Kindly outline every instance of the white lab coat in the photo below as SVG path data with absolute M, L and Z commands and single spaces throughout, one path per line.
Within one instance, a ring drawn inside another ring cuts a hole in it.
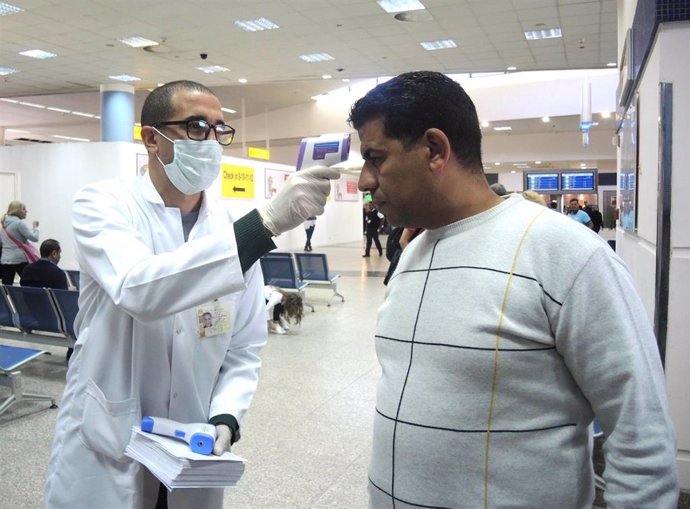
M 67 383 L 57 420 L 53 448 L 47 474 L 45 498 L 46 508 L 153 509 L 159 484 L 147 470 L 124 455 L 132 425 L 139 424 L 143 415 L 162 416 L 182 422 L 205 422 L 214 415 L 231 414 L 240 420 L 249 406 L 257 385 L 261 349 L 267 338 L 262 276 L 257 263 L 243 276 L 240 267 L 231 216 L 219 203 L 205 195 L 198 219 L 185 244 L 179 209 L 166 208 L 148 175 L 131 181 L 106 181 L 85 187 L 75 197 L 73 219 L 76 250 L 81 272 L 80 310 L 75 322 L 78 338 L 67 374 Z M 196 307 L 216 300 L 231 309 L 231 332 L 201 339 Z M 168 506 L 174 508 L 216 509 L 222 507 L 222 489 L 174 490 Z

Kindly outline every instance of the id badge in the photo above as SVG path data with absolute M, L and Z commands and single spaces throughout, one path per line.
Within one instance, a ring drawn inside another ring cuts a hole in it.
M 200 338 L 206 338 L 230 332 L 232 329 L 232 305 L 228 302 L 223 302 L 217 299 L 209 303 L 201 305 L 197 309 L 197 321 Z

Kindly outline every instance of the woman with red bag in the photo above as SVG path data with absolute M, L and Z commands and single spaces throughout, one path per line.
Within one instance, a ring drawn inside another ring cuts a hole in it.
M 6 213 L 2 219 L 2 229 L 0 229 L 0 239 L 2 246 L 2 254 L 0 259 L 2 284 L 7 285 L 12 285 L 17 274 L 21 276 L 23 269 L 29 262 L 34 261 L 29 259 L 32 255 L 26 253 L 37 252 L 36 248 L 27 242 L 32 241 L 36 242 L 39 238 L 38 221 L 33 221 L 31 228 L 23 221 L 28 213 L 26 207 L 21 201 L 12 201 L 9 205 Z

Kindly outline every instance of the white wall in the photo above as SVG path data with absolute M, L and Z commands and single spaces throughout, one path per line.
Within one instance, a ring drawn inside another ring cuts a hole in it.
M 661 25 L 649 59 L 644 69 L 639 88 L 639 106 L 638 116 L 639 130 L 638 229 L 634 234 L 617 229 L 617 245 L 619 253 L 629 267 L 651 320 L 654 314 L 656 240 L 659 157 L 659 82 L 673 83 L 673 117 L 671 255 L 666 362 L 666 378 L 670 407 L 678 438 L 678 462 L 682 489 L 690 489 L 690 387 L 688 383 L 687 365 L 690 358 L 690 316 L 688 309 L 690 294 L 690 204 L 687 197 L 690 186 L 690 144 L 688 140 L 690 128 L 690 57 L 687 50 L 690 46 L 690 22 Z M 625 8 L 624 19 L 631 20 L 630 9 L 634 10 L 634 2 L 622 2 Z
M 63 249 L 61 267 L 69 269 L 77 267 L 74 255 L 71 221 L 72 198 L 79 189 L 90 182 L 106 179 L 135 176 L 137 164 L 137 153 L 144 154 L 145 150 L 141 144 L 104 142 L 98 143 L 42 144 L 0 147 L 0 173 L 16 174 L 18 178 L 18 198 L 28 206 L 27 221 L 40 220 L 40 239 L 54 238 L 60 242 Z M 361 240 L 361 202 L 338 202 L 331 200 L 327 206 L 325 214 L 317 220 L 317 225 L 312 243 L 315 246 Z M 265 201 L 263 193 L 265 167 L 292 172 L 295 167 L 228 157 L 224 157 L 223 162 L 255 167 L 256 198 L 252 200 L 224 199 L 224 203 L 235 217 L 240 217 Z M 303 228 L 299 227 L 278 238 L 276 242 L 279 249 L 301 249 L 304 245 L 305 234 Z M 220 197 L 220 178 L 208 191 Z

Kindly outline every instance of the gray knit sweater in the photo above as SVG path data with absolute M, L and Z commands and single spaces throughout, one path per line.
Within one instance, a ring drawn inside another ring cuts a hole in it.
M 378 388 L 369 491 L 371 508 L 590 508 L 594 497 L 590 426 L 594 415 L 606 434 L 606 497 L 609 508 L 675 508 L 677 485 L 675 436 L 667 409 L 663 372 L 650 324 L 626 268 L 610 247 L 588 228 L 552 211 L 514 195 L 489 211 L 421 235 L 404 252 L 379 313 L 375 344 L 383 373 Z

